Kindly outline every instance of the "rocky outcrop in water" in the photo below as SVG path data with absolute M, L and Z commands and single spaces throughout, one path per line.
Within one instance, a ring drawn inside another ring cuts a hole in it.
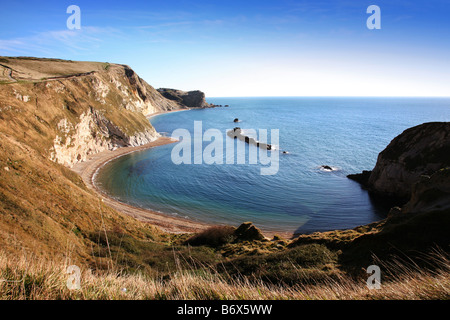
M 266 143 L 260 142 L 253 138 L 254 137 L 247 136 L 243 133 L 241 128 L 237 127 L 233 129 L 228 131 L 227 134 L 230 137 L 234 139 L 238 139 L 250 144 L 254 145 L 260 148 L 268 150 L 272 150 L 272 145 Z
M 364 171 L 362 174 L 350 175 L 348 177 L 359 182 L 363 185 L 370 191 L 379 195 L 403 199 L 403 203 L 411 197 L 413 185 L 418 181 L 422 175 L 426 175 L 430 176 L 442 168 L 450 167 L 450 122 L 432 122 L 416 126 L 406 130 L 398 136 L 379 154 L 376 165 L 372 171 Z

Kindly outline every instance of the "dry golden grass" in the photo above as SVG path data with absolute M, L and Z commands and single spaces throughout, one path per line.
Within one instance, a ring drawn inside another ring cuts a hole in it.
M 23 143 L 16 141 L 13 137 L 0 133 L 0 246 L 5 250 L 12 252 L 19 252 L 24 248 L 29 252 L 52 256 L 65 255 L 68 249 L 73 247 L 72 254 L 82 260 L 91 259 L 91 244 L 88 235 L 114 229 L 119 226 L 122 230 L 138 239 L 149 240 L 158 238 L 161 233 L 155 227 L 139 222 L 132 218 L 121 214 L 103 204 L 99 198 L 91 191 L 86 188 L 79 176 L 63 166 L 54 163 Z
M 48 256 L 64 255 L 68 248 L 73 248 L 73 255 L 84 261 L 91 258 L 91 242 L 88 238 L 89 234 L 102 232 L 104 228 L 111 230 L 118 226 L 125 232 L 139 239 L 148 240 L 158 237 L 161 233 L 152 226 L 140 223 L 129 217 L 121 214 L 101 203 L 99 197 L 86 187 L 80 177 L 68 169 L 49 160 L 50 154 L 56 135 L 65 137 L 56 125 L 64 118 L 74 126 L 80 121 L 79 116 L 91 108 L 98 111 L 129 135 L 151 128 L 151 124 L 141 112 L 128 110 L 123 107 L 124 101 L 120 99 L 118 85 L 127 90 L 130 97 L 137 95 L 124 73 L 123 66 L 111 65 L 106 69 L 103 63 L 62 61 L 56 59 L 12 58 L 0 57 L 0 63 L 14 69 L 13 76 L 21 81 L 8 84 L 0 84 L 0 245 L 4 250 L 15 252 L 24 248 L 28 251 Z M 81 73 L 92 71 L 96 73 L 87 76 L 49 81 L 38 81 L 42 78 Z M 108 87 L 110 93 L 100 102 L 94 87 L 101 82 Z M 111 83 L 116 77 L 120 83 Z M 148 91 L 155 90 L 148 86 Z
M 68 275 L 66 271 L 71 262 L 67 260 L 47 260 L 30 255 L 13 256 L 4 253 L 0 255 L 0 299 L 112 299 L 151 299 L 190 300 L 194 299 L 211 300 L 245 299 L 250 300 L 302 300 L 393 299 L 450 299 L 450 261 L 444 253 L 434 254 L 433 262 L 437 268 L 431 271 L 397 260 L 388 264 L 380 263 L 382 276 L 389 275 L 390 280 L 382 280 L 381 289 L 368 289 L 364 278 L 352 279 L 346 275 L 319 285 L 313 284 L 288 286 L 284 285 L 272 285 L 259 281 L 248 281 L 243 278 L 236 280 L 212 271 L 207 272 L 181 271 L 175 273 L 168 280 L 161 277 L 151 277 L 145 274 L 125 274 L 115 269 L 97 274 L 86 268 L 81 267 L 81 288 L 77 290 L 68 290 L 67 285 Z
M 92 108 L 98 112 L 125 133 L 130 136 L 153 128 L 143 113 L 125 106 L 140 100 L 136 87 L 129 83 L 135 79 L 128 79 L 123 66 L 112 64 L 106 70 L 103 63 L 95 62 L 74 62 L 68 61 L 33 59 L 20 59 L 0 57 L 1 64 L 7 65 L 16 70 L 12 75 L 20 81 L 5 84 L 0 78 L 0 132 L 13 136 L 18 140 L 39 151 L 42 155 L 49 156 L 51 148 L 57 135 L 62 137 L 63 141 L 66 137 L 58 128 L 58 123 L 65 118 L 74 127 L 79 123 L 81 115 Z M 157 109 L 158 105 L 158 99 L 162 99 L 154 88 L 143 82 L 148 99 Z M 70 76 L 66 78 L 46 81 L 38 80 L 51 77 Z M 91 71 L 95 72 L 84 76 L 70 77 L 74 74 L 86 73 Z
M 356 239 L 379 232 L 381 225 L 369 225 L 352 230 L 321 233 L 300 237 L 287 252 L 287 241 L 230 243 L 215 252 L 212 248 L 183 246 L 175 250 L 174 243 L 181 244 L 187 237 L 164 234 L 156 228 L 119 213 L 103 204 L 98 197 L 86 187 L 78 175 L 68 169 L 49 160 L 49 151 L 57 134 L 62 133 L 56 128 L 61 119 L 66 119 L 75 126 L 80 116 L 92 106 L 129 135 L 152 127 L 142 113 L 126 110 L 112 75 L 122 77 L 119 85 L 130 88 L 129 95 L 133 96 L 139 93 L 128 85 L 123 68 L 117 65 L 47 60 L 19 59 L 12 66 L 19 81 L 7 85 L 1 82 L 11 80 L 6 72 L 0 79 L 0 299 L 439 299 L 449 299 L 449 258 L 443 254 L 434 256 L 437 272 L 398 262 L 380 263 L 389 279 L 384 281 L 380 290 L 368 290 L 364 278 L 353 279 L 339 269 L 336 253 L 330 254 L 332 259 L 320 260 L 329 255 L 326 246 L 339 248 L 352 242 Z M 257 276 L 251 277 L 240 271 L 232 276 L 228 273 L 231 269 L 219 272 L 219 259 L 223 266 L 231 258 L 231 264 L 240 262 L 244 272 L 246 266 L 253 268 L 260 261 L 267 264 L 259 271 L 279 275 L 278 269 L 299 274 L 291 279 L 309 279 L 301 284 L 272 284 Z M 82 273 L 80 290 L 68 290 L 66 284 L 68 278 L 67 267 L 73 264 L 80 265 Z M 100 102 L 93 89 L 100 80 L 109 87 L 110 93 Z M 89 71 L 96 71 L 90 75 L 46 82 L 40 79 Z M 146 86 L 148 98 L 155 102 L 162 98 L 150 86 Z M 313 265 L 302 268 L 297 260 L 294 268 L 290 265 L 293 257 Z M 408 232 L 406 228 L 391 232 L 401 238 Z M 418 233 L 415 228 L 411 233 L 416 239 Z M 162 110 L 171 106 L 161 102 Z M 425 225 L 421 219 L 416 225 Z M 318 272 L 323 276 L 319 283 Z M 190 257 L 185 259 L 181 255 L 186 254 Z M 389 243 L 391 237 L 385 237 Z
M 12 73 L 11 77 L 17 80 L 36 81 L 46 78 L 65 76 L 69 76 L 75 74 L 86 73 L 94 71 L 101 71 L 104 67 L 105 63 L 95 62 L 84 62 L 55 59 L 49 59 L 26 57 L 0 57 L 0 62 L 12 69 Z M 0 80 L 11 80 L 10 77 L 0 77 Z

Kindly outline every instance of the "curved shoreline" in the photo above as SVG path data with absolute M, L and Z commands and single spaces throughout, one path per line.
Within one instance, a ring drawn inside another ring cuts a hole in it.
M 129 153 L 146 150 L 151 148 L 177 142 L 167 137 L 160 137 L 154 141 L 142 146 L 132 147 L 125 147 L 119 148 L 113 151 L 104 151 L 91 156 L 88 160 L 75 164 L 72 169 L 75 172 L 80 175 L 87 187 L 97 193 L 98 196 L 102 198 L 105 203 L 117 211 L 135 218 L 141 221 L 153 224 L 165 232 L 174 233 L 186 233 L 199 232 L 213 225 L 187 219 L 180 217 L 175 217 L 147 209 L 140 208 L 124 203 L 112 198 L 96 186 L 94 179 L 97 173 L 104 165 L 113 160 Z
M 91 156 L 88 160 L 76 164 L 70 169 L 80 175 L 87 187 L 92 190 L 109 206 L 119 212 L 125 214 L 143 222 L 149 223 L 158 227 L 164 232 L 173 233 L 193 233 L 202 231 L 216 224 L 191 220 L 186 218 L 173 216 L 152 210 L 136 207 L 125 203 L 113 198 L 95 185 L 95 177 L 100 169 L 109 162 L 122 156 L 135 152 L 173 143 L 177 141 L 169 137 L 161 137 L 147 144 L 134 147 L 122 147 L 112 151 L 103 151 Z M 272 237 L 275 235 L 279 235 L 288 239 L 293 237 L 293 233 L 282 231 L 277 232 L 261 229 L 261 232 L 268 237 Z M 158 115 L 174 112 L 187 111 L 191 109 L 183 109 L 156 113 L 147 116 L 148 119 Z

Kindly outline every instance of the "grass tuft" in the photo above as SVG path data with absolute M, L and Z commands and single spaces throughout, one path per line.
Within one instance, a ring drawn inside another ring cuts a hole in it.
M 438 251 L 432 254 L 432 263 L 439 268 L 431 270 L 419 268 L 413 263 L 399 259 L 386 262 L 379 261 L 383 274 L 389 274 L 389 280 L 382 279 L 381 288 L 377 290 L 367 288 L 365 278 L 352 278 L 343 274 L 325 281 L 290 285 L 284 284 L 271 284 L 261 280 L 251 281 L 244 277 L 232 278 L 212 270 L 200 273 L 181 269 L 168 278 L 140 273 L 129 274 L 118 271 L 95 272 L 82 265 L 81 270 L 81 288 L 77 290 L 69 290 L 66 285 L 69 276 L 66 272 L 69 262 L 49 260 L 24 254 L 11 256 L 3 251 L 0 255 L 0 299 L 7 300 L 41 299 L 79 299 L 83 300 L 148 299 L 172 300 L 185 299 L 232 300 L 241 299 L 256 300 L 293 299 L 297 300 L 326 299 L 362 299 L 366 300 L 393 299 L 450 299 L 450 263 L 448 255 Z

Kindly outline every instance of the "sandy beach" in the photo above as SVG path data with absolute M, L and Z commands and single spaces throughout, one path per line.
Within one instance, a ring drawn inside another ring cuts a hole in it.
M 96 172 L 104 165 L 111 160 L 130 153 L 168 144 L 177 142 L 168 137 L 161 137 L 156 140 L 148 144 L 135 147 L 127 147 L 119 148 L 113 151 L 104 151 L 91 156 L 87 161 L 75 164 L 72 169 L 81 176 L 85 184 L 99 195 L 107 205 L 120 212 L 126 214 L 144 222 L 147 222 L 157 226 L 164 231 L 172 233 L 186 233 L 197 232 L 205 229 L 211 225 L 194 221 L 188 219 L 167 215 L 154 211 L 135 207 L 118 201 L 110 197 L 97 187 L 94 180 Z
M 192 110 L 189 108 L 185 108 L 187 109 L 181 109 L 166 111 L 158 112 L 146 115 L 147 119 L 149 120 L 154 117 L 163 114 L 165 114 L 179 112 Z
M 181 217 L 174 216 L 147 209 L 140 208 L 129 205 L 110 197 L 95 184 L 95 176 L 101 167 L 110 161 L 130 153 L 144 150 L 176 142 L 178 140 L 174 140 L 169 137 L 159 137 L 158 139 L 145 145 L 134 147 L 125 147 L 119 148 L 113 151 L 104 151 L 91 156 L 88 160 L 75 164 L 72 168 L 73 171 L 80 175 L 86 185 L 100 196 L 105 203 L 117 211 L 135 218 L 141 221 L 149 223 L 158 227 L 165 232 L 174 233 L 195 233 L 206 229 L 213 225 L 203 222 L 195 221 Z M 284 231 L 277 232 L 261 230 L 266 237 L 273 237 L 274 233 L 290 239 L 293 233 L 283 232 Z M 156 113 L 147 116 L 148 119 L 161 114 L 175 112 L 187 111 L 191 109 L 183 109 Z

